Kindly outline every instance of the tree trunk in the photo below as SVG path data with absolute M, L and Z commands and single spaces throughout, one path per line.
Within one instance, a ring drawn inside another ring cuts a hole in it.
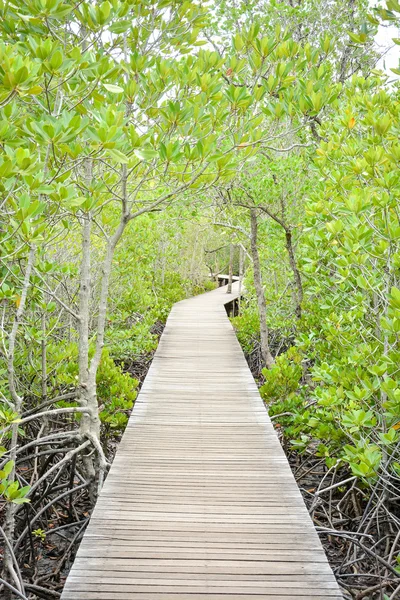
M 234 247 L 233 243 L 230 243 L 230 248 L 229 267 L 229 271 L 227 293 L 232 293 L 232 289 L 233 269 L 234 249 Z
M 14 361 L 16 341 L 20 323 L 24 313 L 35 257 L 36 249 L 33 245 L 30 250 L 23 283 L 19 304 L 10 334 L 8 343 L 7 362 L 8 380 L 10 393 L 13 403 L 14 412 L 19 416 L 21 412 L 23 398 L 18 394 L 15 381 Z M 16 586 L 19 591 L 23 592 L 23 584 L 15 570 L 13 556 L 9 550 L 7 544 L 5 544 L 4 557 L 4 577 L 9 580 Z M 12 547 L 14 538 L 16 504 L 9 502 L 6 507 L 4 535 Z M 10 460 L 14 462 L 14 466 L 8 478 L 9 484 L 15 481 L 15 463 L 17 454 L 19 426 L 18 423 L 13 423 L 11 431 L 11 437 Z M 9 590 L 4 590 L 6 600 L 12 597 Z
M 261 344 L 261 351 L 263 360 L 267 368 L 271 368 L 274 363 L 274 359 L 270 351 L 268 337 L 268 330 L 266 318 L 267 313 L 265 296 L 263 288 L 262 279 L 257 241 L 258 235 L 258 226 L 256 209 L 250 209 L 251 223 L 251 248 L 253 263 L 254 283 L 256 292 L 259 316 Z
M 41 354 L 42 378 L 41 386 L 42 390 L 42 402 L 46 402 L 47 398 L 47 351 L 46 328 L 46 314 L 44 308 L 41 319 L 42 329 Z
M 338 79 L 340 83 L 344 83 L 347 78 L 347 72 L 349 63 L 351 56 L 351 47 L 349 43 L 345 46 L 340 63 L 339 72 L 339 77 Z M 351 24 L 350 31 L 354 31 L 355 0 L 349 0 L 349 6 L 350 20 L 349 18 Z
M 95 350 L 92 358 L 89 363 L 89 336 L 90 302 L 91 246 L 91 213 L 85 214 L 82 233 L 82 255 L 80 280 L 79 341 L 79 398 L 81 406 L 90 410 L 81 417 L 80 428 L 81 435 L 90 440 L 96 451 L 96 455 L 84 455 L 83 460 L 87 477 L 89 481 L 89 490 L 92 502 L 94 503 L 103 483 L 107 467 L 107 461 L 100 440 L 100 433 L 101 425 L 99 416 L 96 379 L 103 349 L 110 279 L 115 248 L 119 242 L 130 217 L 127 206 L 127 166 L 123 164 L 121 177 L 122 193 L 122 207 L 120 222 L 114 233 L 107 241 L 106 251 L 101 270 L 101 282 L 97 321 Z M 87 179 L 91 180 L 91 165 L 87 165 Z
M 286 247 L 288 254 L 290 266 L 292 270 L 295 282 L 296 292 L 294 299 L 296 317 L 301 318 L 301 306 L 303 299 L 303 290 L 300 272 L 297 266 L 293 245 L 292 233 L 290 225 L 287 224 L 286 219 L 286 202 L 284 196 L 281 196 L 280 200 L 281 208 L 281 218 L 264 206 L 260 208 L 277 223 L 281 226 L 284 231 L 286 242 Z M 274 272 L 275 288 L 277 294 L 278 290 L 276 272 Z
M 290 229 L 285 229 L 286 246 L 289 258 L 290 265 L 293 272 L 296 289 L 296 293 L 295 312 L 297 318 L 301 318 L 302 310 L 301 306 L 303 299 L 303 289 L 300 272 L 297 266 L 294 251 L 293 245 L 292 234 Z
M 47 336 L 46 313 L 44 308 L 43 310 L 41 320 L 42 330 L 41 353 L 42 380 L 41 384 L 42 394 L 42 402 L 45 403 L 48 398 L 48 387 L 47 380 L 48 376 L 47 371 Z M 38 438 L 47 436 L 49 422 L 48 416 L 43 416 Z M 42 466 L 45 464 L 46 456 L 42 456 L 40 462 Z M 36 457 L 35 461 L 34 476 L 37 468 L 38 460 Z M 47 445 L 42 449 L 48 449 Z
M 79 318 L 78 330 L 79 334 L 78 355 L 79 379 L 79 394 L 78 399 L 81 407 L 90 408 L 92 392 L 89 388 L 89 332 L 90 310 L 90 297 L 91 289 L 90 282 L 91 260 L 91 213 L 83 214 L 82 237 L 82 254 L 80 276 L 79 309 Z M 94 462 L 91 456 L 83 455 L 83 461 L 87 477 L 89 481 L 89 489 L 94 502 L 94 484 L 96 476 L 96 471 Z M 82 415 L 80 426 L 80 432 L 86 437 L 91 430 L 91 415 L 86 413 Z
M 242 285 L 243 281 L 244 261 L 244 255 L 243 248 L 240 244 L 239 249 L 239 286 L 238 307 L 238 315 L 240 315 L 241 309 L 241 301 Z
M 81 434 L 92 442 L 97 452 L 97 459 L 84 457 L 86 473 L 90 481 L 90 489 L 92 500 L 95 500 L 98 492 L 102 486 L 107 466 L 107 462 L 100 441 L 100 423 L 98 407 L 96 377 L 104 344 L 104 338 L 106 322 L 107 305 L 112 264 L 115 249 L 120 239 L 128 221 L 127 217 L 123 215 L 119 225 L 113 236 L 108 241 L 102 268 L 102 274 L 96 333 L 96 342 L 94 355 L 89 364 L 89 332 L 90 262 L 90 224 L 85 222 L 83 236 L 83 255 L 81 272 L 80 333 L 80 374 L 81 404 L 90 410 L 90 414 L 83 414 L 80 425 Z
M 194 237 L 193 245 L 192 254 L 189 270 L 189 277 L 192 282 L 195 281 L 195 271 L 196 261 L 198 253 L 197 247 L 198 239 L 198 233 L 196 230 Z

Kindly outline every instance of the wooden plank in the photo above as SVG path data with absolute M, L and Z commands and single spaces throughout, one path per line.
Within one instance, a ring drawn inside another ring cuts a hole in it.
M 62 595 L 62 600 L 289 600 L 341 600 L 342 596 L 241 350 L 223 305 L 239 297 L 236 283 L 230 295 L 222 288 L 176 304 L 172 310 L 155 356 L 139 396 Z
M 220 574 L 235 574 L 277 576 L 281 577 L 294 576 L 301 580 L 305 576 L 320 576 L 333 575 L 328 563 L 289 562 L 276 560 L 271 562 L 248 560 L 224 560 L 220 559 L 214 561 L 194 559 L 142 559 L 132 557 L 128 559 L 119 557 L 111 561 L 97 558 L 89 558 L 83 557 L 75 561 L 74 569 L 82 569 L 88 572 L 93 569 L 111 572 L 149 572 L 160 573 L 164 572 L 171 573 L 197 573 L 209 575 Z
M 261 583 L 243 584 L 242 582 L 228 581 L 218 584 L 207 580 L 198 583 L 192 582 L 167 582 L 159 580 L 142 583 L 136 579 L 131 579 L 126 582 L 119 580 L 117 576 L 111 580 L 93 577 L 87 579 L 71 577 L 69 584 L 70 590 L 85 591 L 89 583 L 91 591 L 107 592 L 117 591 L 121 594 L 131 593 L 133 588 L 135 593 L 148 593 L 165 594 L 169 593 L 184 594 L 195 594 L 207 587 L 207 595 L 220 592 L 225 595 L 242 594 L 250 594 L 256 596 L 263 594 L 271 596 L 276 596 L 285 591 L 296 596 L 298 592 L 307 593 L 307 597 L 312 598 L 324 593 L 326 597 L 337 597 L 337 591 L 336 586 L 332 588 L 325 584 L 316 587 L 304 585 L 299 589 L 299 587 L 284 587 L 279 584 Z
M 147 585 L 154 585 L 153 591 L 164 591 L 156 588 L 160 587 L 159 582 L 163 585 L 173 585 L 178 581 L 183 585 L 189 582 L 193 583 L 191 592 L 200 592 L 206 583 L 212 583 L 217 590 L 221 592 L 226 585 L 232 585 L 233 574 L 214 574 L 210 577 L 203 574 L 188 574 L 176 573 L 116 572 L 112 574 L 99 570 L 88 573 L 79 570 L 72 578 L 78 583 L 82 583 L 86 576 L 91 580 L 95 578 L 99 582 L 106 580 L 110 582 L 117 580 L 122 584 L 137 585 L 144 581 Z M 331 590 L 331 593 L 337 594 L 337 584 L 334 578 L 310 576 L 300 578 L 285 576 L 245 575 L 240 576 L 234 575 L 234 581 L 241 587 L 245 587 L 248 591 L 257 586 L 265 591 L 271 587 L 279 587 L 281 592 L 297 590 L 318 590 L 320 594 L 325 590 Z
M 306 600 L 310 599 L 310 595 L 307 590 L 301 591 L 294 593 L 289 590 L 285 594 L 283 590 L 279 595 L 264 593 L 251 595 L 247 593 L 227 595 L 228 594 L 216 594 L 211 592 L 195 593 L 154 593 L 135 592 L 133 587 L 129 587 L 128 591 L 124 592 L 122 597 L 120 591 L 113 592 L 99 591 L 87 591 L 83 592 L 72 590 L 70 593 L 67 589 L 62 596 L 62 600 L 289 600 L 298 599 Z M 325 590 L 323 595 L 315 595 L 311 596 L 312 600 L 326 600 L 327 596 Z M 343 596 L 338 592 L 334 595 L 330 595 L 328 600 L 343 600 Z

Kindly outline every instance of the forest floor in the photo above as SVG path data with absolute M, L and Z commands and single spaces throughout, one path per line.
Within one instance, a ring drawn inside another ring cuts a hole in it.
M 21 570 L 24 581 L 29 583 L 25 583 L 26 592 L 32 597 L 47 600 L 55 600 L 59 598 L 79 547 L 82 538 L 90 518 L 91 508 L 90 498 L 85 488 L 80 493 L 75 494 L 73 502 L 66 500 L 62 506 L 63 510 L 58 510 L 54 521 L 51 516 L 47 519 L 47 531 L 33 528 L 33 532 L 29 534 L 23 551 L 26 559 Z M 139 391 L 151 365 L 155 350 L 150 353 L 139 355 L 123 363 L 123 370 L 139 382 L 137 389 Z M 109 462 L 112 462 L 123 434 L 119 431 L 110 429 L 103 441 Z M 160 338 L 164 328 L 164 324 L 158 320 L 152 327 L 151 333 Z M 0 522 L 6 506 L 0 504 Z M 2 566 L 2 550 L 0 546 L 0 571 Z M 79 481 L 75 480 L 70 482 L 79 486 Z M 29 509 L 25 508 L 27 515 Z

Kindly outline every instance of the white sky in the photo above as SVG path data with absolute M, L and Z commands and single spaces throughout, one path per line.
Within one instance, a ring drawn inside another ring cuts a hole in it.
M 378 51 L 381 52 L 388 51 L 378 63 L 378 67 L 384 70 L 393 78 L 397 78 L 399 77 L 389 70 L 392 68 L 399 68 L 400 46 L 393 43 L 392 38 L 400 38 L 400 33 L 397 27 L 391 25 L 387 26 L 379 26 L 378 32 L 376 38 L 376 42 L 378 47 Z M 376 0 L 369 0 L 371 7 L 377 6 L 378 4 L 385 6 L 385 3 L 379 2 Z

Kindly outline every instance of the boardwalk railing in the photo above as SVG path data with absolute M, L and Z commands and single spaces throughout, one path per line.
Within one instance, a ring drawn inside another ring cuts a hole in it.
M 227 285 L 229 281 L 229 274 L 219 274 L 213 277 L 213 278 L 217 280 L 219 287 L 221 287 Z M 232 277 L 232 281 L 235 282 L 239 281 L 239 277 L 234 275 Z
M 286 459 L 270 421 L 225 311 L 223 304 L 232 300 L 223 287 L 206 294 L 178 303 L 173 308 L 148 375 L 145 381 L 64 589 L 62 600 L 338 600 L 342 597 Z

